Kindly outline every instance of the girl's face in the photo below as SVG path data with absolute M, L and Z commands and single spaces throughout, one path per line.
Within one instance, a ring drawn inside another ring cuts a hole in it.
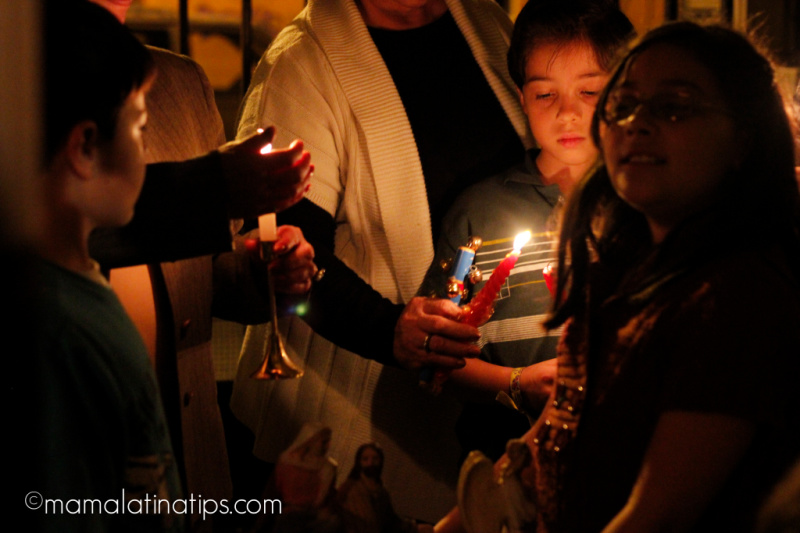
M 658 44 L 646 50 L 633 60 L 611 93 L 603 110 L 600 132 L 601 144 L 612 185 L 624 201 L 645 215 L 655 242 L 660 242 L 672 228 L 688 217 L 709 207 L 716 198 L 724 176 L 736 166 L 741 157 L 742 146 L 733 121 L 723 102 L 721 90 L 710 72 L 683 49 L 667 44 Z

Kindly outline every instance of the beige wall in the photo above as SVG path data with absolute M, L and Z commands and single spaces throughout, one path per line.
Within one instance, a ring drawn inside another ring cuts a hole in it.
M 658 26 L 664 21 L 665 5 L 665 0 L 620 0 L 620 7 L 625 14 L 629 17 L 637 31 L 638 34 L 642 34 L 648 30 Z M 512 18 L 516 18 L 516 16 L 525 4 L 527 0 L 509 0 L 509 11 Z
M 29 240 L 38 233 L 37 222 L 41 217 L 37 214 L 39 186 L 40 107 L 38 86 L 41 81 L 39 64 L 39 1 L 0 1 L 0 50 L 5 52 L 0 54 L 0 156 L 0 238 L 5 245 L 8 241 Z
M 204 69 L 216 91 L 226 91 L 235 89 L 241 76 L 241 53 L 237 40 L 231 38 L 230 32 L 236 32 L 241 19 L 241 0 L 188 0 L 190 25 L 202 25 L 211 23 L 229 29 L 227 38 L 220 34 L 197 32 L 191 34 L 189 40 L 190 54 Z M 304 6 L 304 0 L 252 0 L 253 14 L 253 25 L 256 45 L 266 46 L 270 39 L 294 18 Z M 177 47 L 177 18 L 178 0 L 134 0 L 128 15 L 128 21 L 131 27 L 171 27 L 175 47 Z
M 620 8 L 626 14 L 633 24 L 638 34 L 642 35 L 647 31 L 660 25 L 664 22 L 665 7 L 665 0 L 648 0 L 643 2 L 642 0 L 620 0 Z
M 279 30 L 291 21 L 294 17 L 304 7 L 304 0 L 252 0 L 254 24 L 267 27 L 274 32 Z M 188 0 L 190 18 L 211 14 L 219 16 L 230 16 L 240 18 L 242 0 Z M 165 11 L 177 12 L 178 0 L 134 0 L 131 10 L 133 14 L 138 9 L 155 9 Z

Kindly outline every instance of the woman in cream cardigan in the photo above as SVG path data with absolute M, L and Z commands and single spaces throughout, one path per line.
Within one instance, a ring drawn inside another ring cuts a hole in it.
M 316 164 L 311 189 L 299 205 L 285 212 L 282 222 L 299 225 L 315 248 L 317 265 L 327 272 L 312 290 L 305 322 L 288 318 L 283 330 L 307 373 L 300 381 L 273 383 L 256 382 L 248 377 L 259 360 L 263 329 L 251 328 L 247 336 L 232 401 L 233 410 L 256 434 L 255 455 L 273 463 L 303 422 L 322 420 L 333 429 L 331 455 L 350 459 L 362 442 L 381 441 L 391 461 L 384 478 L 400 513 L 430 520 L 453 503 L 459 453 L 453 430 L 457 407 L 451 399 L 430 397 L 416 388 L 416 372 L 401 372 L 379 363 L 415 370 L 426 365 L 460 367 L 464 357 L 477 355 L 477 330 L 454 321 L 459 310 L 448 301 L 414 298 L 433 256 L 433 241 L 440 219 L 455 194 L 473 182 L 515 163 L 530 145 L 525 118 L 505 66 L 511 23 L 506 14 L 491 0 L 432 0 L 413 2 L 390 0 L 309 1 L 306 8 L 275 40 L 258 65 L 243 106 L 238 135 L 245 136 L 266 124 L 276 124 L 279 144 L 289 138 L 302 137 Z

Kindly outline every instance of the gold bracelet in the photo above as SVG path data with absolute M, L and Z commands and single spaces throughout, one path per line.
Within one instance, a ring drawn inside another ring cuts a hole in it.
M 521 376 L 525 368 L 526 367 L 518 367 L 513 369 L 510 378 L 509 390 L 511 398 L 513 401 L 517 410 L 527 414 L 523 406 L 522 400 L 523 400 L 520 384 Z

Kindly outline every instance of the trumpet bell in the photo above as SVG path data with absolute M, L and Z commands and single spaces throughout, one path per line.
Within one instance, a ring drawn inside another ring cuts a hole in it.
M 271 320 L 269 334 L 265 336 L 264 347 L 264 358 L 260 368 L 253 373 L 250 378 L 265 380 L 298 378 L 303 375 L 303 371 L 295 365 L 288 354 L 278 327 L 278 315 L 275 295 L 274 278 L 270 272 L 267 276 L 267 296 L 269 303 Z M 261 255 L 268 264 L 272 258 L 272 242 L 261 242 Z
M 251 374 L 251 378 L 265 380 L 273 380 L 299 378 L 303 375 L 303 370 L 296 366 L 293 362 L 285 346 L 281 337 L 273 328 L 265 338 L 264 357 L 262 364 L 256 371 Z

